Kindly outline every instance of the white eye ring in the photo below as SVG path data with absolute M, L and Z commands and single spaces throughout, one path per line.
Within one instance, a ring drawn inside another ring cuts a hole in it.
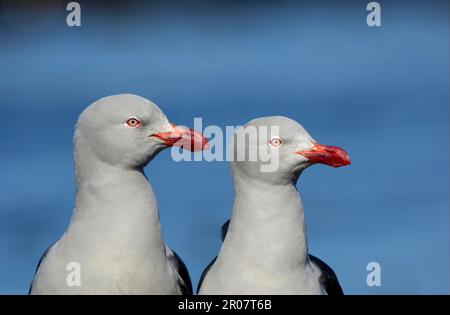
M 278 147 L 279 146 L 283 143 L 282 139 L 278 138 L 279 137 L 275 137 L 273 138 L 269 141 L 269 144 L 274 147 Z

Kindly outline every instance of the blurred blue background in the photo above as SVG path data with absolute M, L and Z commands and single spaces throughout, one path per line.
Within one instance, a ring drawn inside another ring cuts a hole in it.
M 26 294 L 39 259 L 44 250 L 64 232 L 71 216 L 75 190 L 72 159 L 72 136 L 77 116 L 90 103 L 106 95 L 128 92 L 141 95 L 158 104 L 173 122 L 192 126 L 194 117 L 202 117 L 204 125 L 240 125 L 258 116 L 285 115 L 297 120 L 320 142 L 341 146 L 349 152 L 353 165 L 335 170 L 321 165 L 310 168 L 300 178 L 298 185 L 305 206 L 310 251 L 327 262 L 336 272 L 346 294 L 449 294 L 449 1 L 382 1 L 382 27 L 372 29 L 366 25 L 366 1 L 98 1 L 81 1 L 82 25 L 79 29 L 66 26 L 65 1 L 28 1 L 2 1 L 0 26 L 0 294 Z M 228 162 L 173 162 L 167 149 L 145 169 L 157 196 L 165 240 L 186 261 L 195 287 L 203 269 L 220 249 L 219 228 L 230 215 L 232 191 Z M 382 270 L 382 287 L 367 287 L 365 266 L 371 261 L 380 262 Z

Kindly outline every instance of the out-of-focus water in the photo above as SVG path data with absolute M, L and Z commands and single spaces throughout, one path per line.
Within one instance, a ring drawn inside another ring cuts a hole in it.
M 90 103 L 106 95 L 128 92 L 145 96 L 159 105 L 171 120 L 179 124 L 192 125 L 194 117 L 202 117 L 204 125 L 240 125 L 256 117 L 268 115 L 285 115 L 297 120 L 320 142 L 341 146 L 349 152 L 353 162 L 350 167 L 335 169 L 322 166 L 311 167 L 301 177 L 298 185 L 306 211 L 310 251 L 330 264 L 338 275 L 345 292 L 358 294 L 449 293 L 449 44 L 448 3 L 444 1 L 410 2 L 391 1 L 382 3 L 382 28 L 369 28 L 366 24 L 366 3 L 355 1 L 342 6 L 330 1 L 319 4 L 311 2 L 239 1 L 214 3 L 202 1 L 165 3 L 142 2 L 114 9 L 82 2 L 82 27 L 74 30 L 65 26 L 65 11 L 46 10 L 46 18 L 31 12 L 35 19 L 23 20 L 23 13 L 4 5 L 0 28 L 0 293 L 26 293 L 39 257 L 47 246 L 63 234 L 70 218 L 74 197 L 74 184 L 71 141 L 77 115 Z M 157 195 L 165 240 L 186 262 L 195 286 L 203 269 L 220 249 L 219 227 L 230 216 L 232 189 L 227 162 L 173 162 L 168 151 L 159 156 L 145 169 Z M 382 269 L 382 286 L 373 288 L 366 286 L 366 264 L 371 261 L 380 262 Z

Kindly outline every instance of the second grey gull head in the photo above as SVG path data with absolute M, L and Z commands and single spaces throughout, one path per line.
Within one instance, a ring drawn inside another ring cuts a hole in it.
M 335 167 L 345 166 L 351 163 L 348 155 L 342 148 L 318 144 L 299 123 L 289 118 L 281 116 L 271 116 L 253 119 L 236 132 L 232 146 L 233 154 L 233 160 L 231 164 L 233 173 L 239 173 L 252 180 L 274 183 L 285 183 L 297 179 L 302 170 L 314 164 L 319 163 Z M 274 163 L 273 167 L 268 168 L 269 163 Z M 266 151 L 268 155 L 259 154 Z

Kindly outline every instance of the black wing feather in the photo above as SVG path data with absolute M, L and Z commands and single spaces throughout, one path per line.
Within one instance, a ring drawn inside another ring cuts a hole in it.
M 217 255 L 207 266 L 202 273 L 198 284 L 197 287 L 197 295 L 205 278 L 208 272 L 215 262 L 217 258 Z
M 176 270 L 181 278 L 182 281 L 178 281 L 178 284 L 181 290 L 183 295 L 192 295 L 193 293 L 192 283 L 190 277 L 188 270 L 185 264 L 182 260 L 174 250 L 170 249 L 173 254 L 174 261 Z
M 197 286 L 197 293 L 198 293 L 205 278 L 208 272 L 211 268 L 215 262 L 217 258 L 217 255 L 206 267 L 203 271 L 200 278 L 199 282 Z M 221 238 L 222 242 L 224 241 L 227 233 L 230 221 L 231 220 L 228 220 L 222 225 L 221 230 Z
M 35 276 L 42 262 L 48 253 L 51 248 L 57 243 L 55 242 L 54 242 L 45 250 L 38 262 L 37 266 L 35 270 Z M 28 294 L 29 295 L 31 294 L 32 284 L 33 286 L 34 276 L 32 281 L 29 287 Z
M 309 256 L 311 261 L 321 270 L 321 275 L 319 281 L 324 286 L 326 291 L 328 295 L 344 295 L 343 291 L 340 285 L 337 277 L 334 271 L 324 262 L 318 258 L 310 254 Z
M 222 225 L 221 230 L 221 236 L 222 242 L 224 241 L 227 233 L 230 221 L 231 220 L 228 220 Z

